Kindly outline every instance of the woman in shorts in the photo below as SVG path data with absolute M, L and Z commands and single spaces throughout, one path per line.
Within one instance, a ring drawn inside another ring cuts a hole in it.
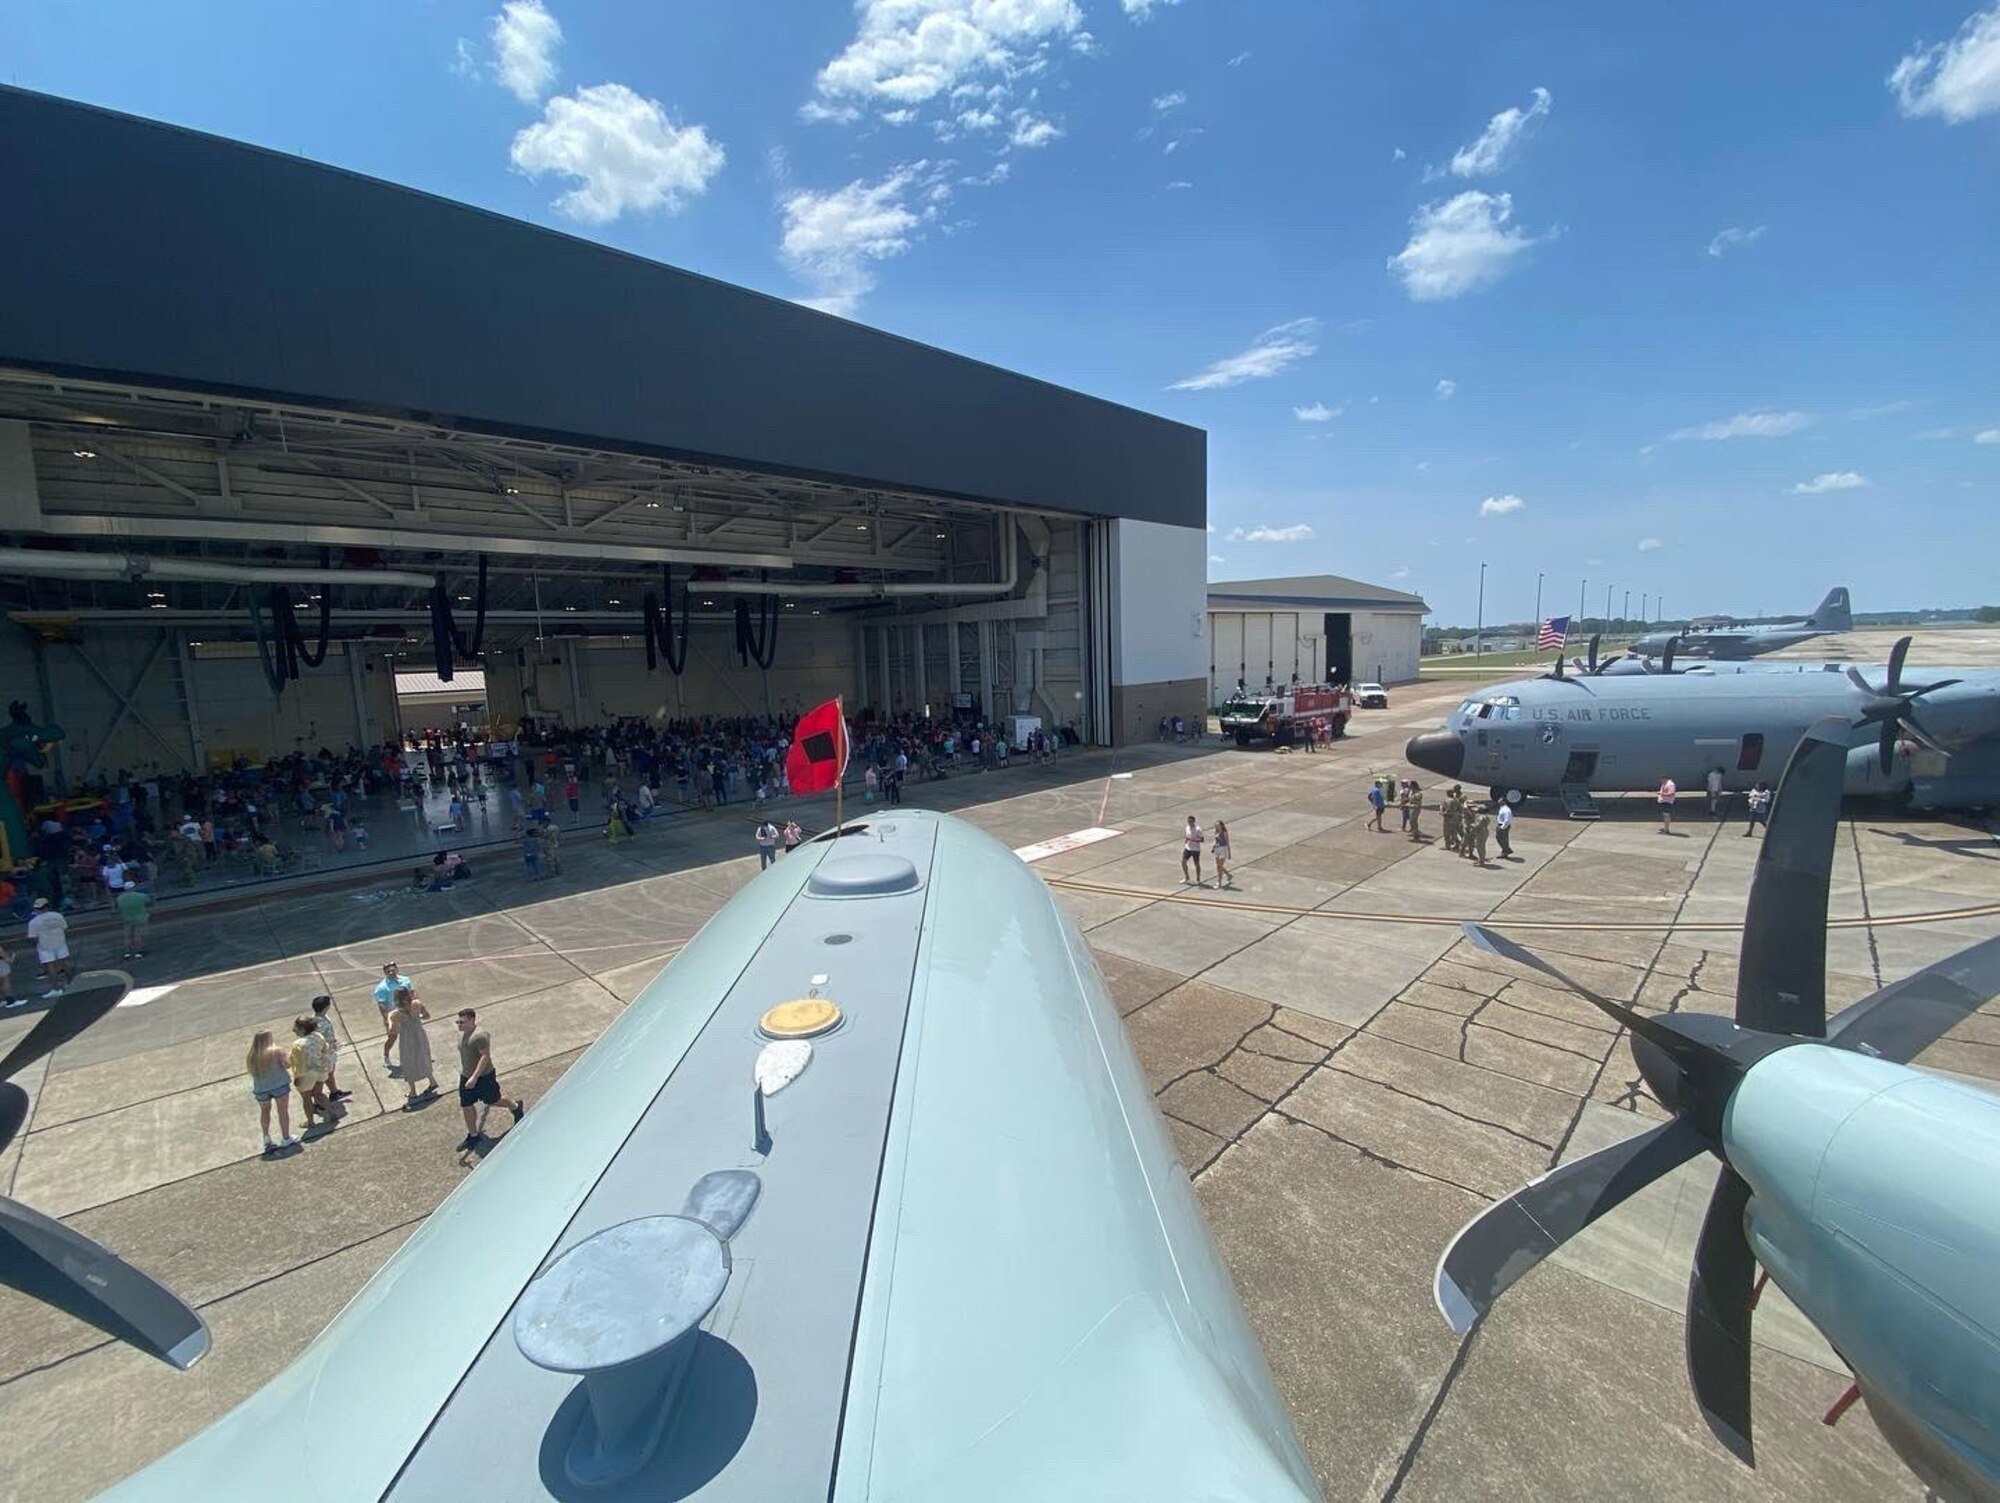
M 250 1078 L 253 1097 L 258 1102 L 264 1154 L 269 1155 L 298 1144 L 291 1132 L 289 1102 L 293 1081 L 286 1051 L 275 1044 L 271 1030 L 258 1030 L 253 1036 L 246 1058 L 246 1071 Z M 274 1141 L 270 1132 L 273 1105 L 277 1110 L 282 1138 Z
M 1215 822 L 1212 843 L 1212 853 L 1218 889 L 1230 885 L 1232 880 L 1228 870 L 1228 864 L 1231 858 L 1230 836 L 1225 822 L 1219 819 Z

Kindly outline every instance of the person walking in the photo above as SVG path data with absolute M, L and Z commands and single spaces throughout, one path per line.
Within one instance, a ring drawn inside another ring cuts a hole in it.
M 1514 810 L 1511 804 L 1502 799 L 1495 812 L 1493 826 L 1501 860 L 1508 861 L 1515 859 L 1511 845 L 1511 830 L 1514 819 Z
M 1709 770 L 1706 776 L 1706 787 L 1708 814 L 1711 819 L 1721 819 L 1723 799 L 1724 770 L 1720 765 Z
M 4 940 L 0 940 L 0 1010 L 13 1011 L 26 1005 L 27 998 L 16 993 L 14 989 L 11 955 Z
M 1412 780 L 1405 778 L 1399 780 L 1399 808 L 1401 819 L 1401 829 L 1405 834 L 1409 831 L 1411 820 L 1410 804 Z
M 326 1063 L 325 1039 L 317 1030 L 312 1016 L 301 1016 L 292 1023 L 294 1036 L 287 1055 L 287 1062 L 294 1086 L 301 1098 L 305 1117 L 303 1131 L 310 1132 L 317 1124 L 317 1118 L 323 1115 L 328 1125 L 333 1125 L 333 1110 L 325 1095 Z
M 1213 859 L 1216 876 L 1217 890 L 1234 885 L 1228 869 L 1232 853 L 1229 833 L 1225 822 L 1219 818 L 1215 823 L 1213 839 Z
M 46 999 L 61 997 L 67 987 L 72 969 L 71 956 L 67 941 L 67 920 L 60 912 L 52 908 L 47 897 L 38 897 L 33 900 L 31 917 L 26 926 L 26 934 L 36 945 L 38 959 L 50 986 L 43 994 Z
M 1491 828 L 1491 817 L 1485 804 L 1476 802 L 1471 804 L 1468 811 L 1469 837 L 1466 843 L 1468 856 L 1482 869 L 1488 865 L 1487 849 Z
M 113 901 L 122 925 L 124 949 L 122 959 L 143 958 L 147 927 L 150 921 L 152 898 L 143 888 L 135 884 L 126 884 Z
M 1181 860 L 1183 883 L 1189 882 L 1190 865 L 1193 873 L 1192 880 L 1194 886 L 1202 887 L 1201 866 L 1202 853 L 1205 837 L 1194 815 L 1189 815 L 1186 819 Z
M 425 1025 L 430 1016 L 426 1007 L 417 999 L 413 989 L 404 986 L 397 994 L 396 1015 L 398 1027 L 398 1060 L 406 1090 L 406 1108 L 421 1097 L 435 1096 L 439 1088 L 435 1075 L 434 1055 Z M 424 1081 L 424 1089 L 419 1093 L 417 1081 Z
M 770 866 L 776 858 L 780 835 L 779 829 L 767 818 L 756 827 L 755 837 L 760 863 L 760 872 Z
M 340 1047 L 331 1016 L 332 996 L 322 994 L 312 999 L 311 1008 L 315 1029 L 326 1042 L 326 1079 L 328 1100 L 336 1103 L 350 1098 L 353 1093 L 337 1087 L 337 1069 Z
M 1743 838 L 1749 838 L 1760 822 L 1768 828 L 1769 814 L 1773 797 L 1772 792 L 1765 780 L 1759 780 L 1748 794 L 1748 817 Z
M 1366 798 L 1371 808 L 1371 814 L 1367 828 L 1378 832 L 1387 833 L 1384 821 L 1387 800 L 1381 781 L 1371 781 Z
M 565 782 L 564 795 L 573 821 L 579 816 L 580 808 L 580 785 L 575 775 L 570 775 Z
M 1409 783 L 1408 806 L 1408 815 L 1409 837 L 1412 842 L 1421 842 L 1421 816 L 1423 808 L 1423 791 L 1421 785 L 1413 778 Z
M 298 1140 L 291 1132 L 289 1099 L 292 1088 L 292 1078 L 286 1051 L 276 1045 L 271 1030 L 258 1030 L 253 1035 L 246 1057 L 246 1072 L 250 1078 L 253 1099 L 258 1103 L 264 1156 L 269 1157 L 282 1150 L 298 1146 Z M 274 1105 L 278 1116 L 281 1136 L 275 1141 L 271 1134 L 271 1119 Z
M 559 877 L 562 872 L 561 848 L 562 838 L 561 827 L 552 820 L 541 826 L 541 857 L 550 877 Z
M 542 876 L 542 842 L 539 829 L 531 823 L 522 834 L 521 842 L 522 858 L 530 881 L 539 881 Z
M 796 851 L 803 839 L 802 829 L 795 820 L 788 820 L 782 828 L 782 844 L 784 854 L 788 855 Z
M 486 1031 L 478 1027 L 476 1009 L 464 1008 L 457 1015 L 461 1069 L 458 1096 L 468 1134 L 458 1147 L 460 1152 L 473 1150 L 487 1137 L 484 1130 L 487 1112 L 495 1105 L 505 1105 L 518 1123 L 524 1115 L 526 1102 L 520 1098 L 509 1100 L 502 1095 L 497 1072 L 492 1059 L 490 1038 Z
M 406 984 L 414 989 L 414 980 L 403 976 L 397 963 L 392 961 L 382 966 L 382 980 L 377 983 L 372 994 L 385 1026 L 385 1038 L 383 1048 L 383 1062 L 385 1069 L 393 1073 L 392 1053 L 397 1037 L 397 1027 L 394 1012 L 398 993 Z
M 1663 776 L 1656 795 L 1656 802 L 1661 818 L 1660 834 L 1672 835 L 1672 817 L 1674 805 L 1677 795 L 1677 788 L 1672 778 Z

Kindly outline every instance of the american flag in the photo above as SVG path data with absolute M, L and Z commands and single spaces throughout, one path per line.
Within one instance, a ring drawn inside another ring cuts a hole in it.
M 1565 645 L 1571 618 L 1567 616 L 1545 618 L 1541 623 L 1536 642 L 1536 650 L 1560 649 Z

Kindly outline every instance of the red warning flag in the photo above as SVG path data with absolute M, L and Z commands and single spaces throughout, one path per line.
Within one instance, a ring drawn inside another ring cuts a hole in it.
M 836 788 L 844 772 L 849 753 L 849 740 L 841 700 L 837 698 L 811 710 L 799 720 L 786 759 L 787 776 L 794 794 L 823 792 Z

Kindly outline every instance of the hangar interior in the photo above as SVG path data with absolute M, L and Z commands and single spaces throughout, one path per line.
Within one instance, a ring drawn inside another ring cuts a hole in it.
M 397 696 L 397 674 L 440 673 L 432 584 L 445 588 L 452 667 L 484 670 L 484 724 L 590 724 L 613 716 L 787 715 L 838 692 L 856 709 L 948 714 L 955 703 L 995 718 L 1019 711 L 1096 740 L 1104 708 L 1085 633 L 1087 520 L 882 489 L 850 487 L 268 403 L 252 403 L 8 371 L 0 377 L 0 603 L 18 630 L 0 638 L 0 677 L 43 698 L 36 714 L 70 728 L 65 772 L 198 770 L 217 758 L 368 744 L 445 721 L 452 695 Z M 751 652 L 738 650 L 738 605 L 748 609 Z
M 1203 572 L 1205 435 L 1186 427 L 614 250 L 296 158 L 1 87 L 0 133 L 44 145 L 21 165 L 13 206 L 36 235 L 0 241 L 0 613 L 0 675 L 36 722 L 62 724 L 58 780 L 200 770 L 227 759 L 369 744 L 470 713 L 503 733 L 525 717 L 577 726 L 620 716 L 788 715 L 837 693 L 857 712 L 1032 716 L 1098 745 L 1131 738 L 1164 711 L 1201 708 L 1201 615 L 1183 610 Z M 105 235 L 107 194 L 156 236 Z M 461 669 L 482 674 L 476 696 L 452 683 Z

